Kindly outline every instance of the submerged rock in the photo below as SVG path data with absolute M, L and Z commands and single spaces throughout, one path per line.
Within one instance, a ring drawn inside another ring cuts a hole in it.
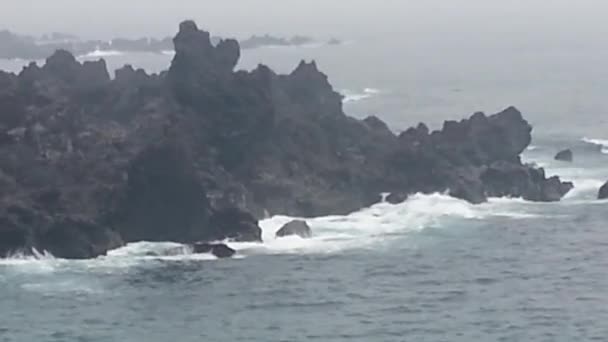
M 282 237 L 291 236 L 295 235 L 306 239 L 312 237 L 312 230 L 308 225 L 306 221 L 300 220 L 295 220 L 286 224 L 280 229 L 276 233 L 276 237 Z
M 570 149 L 566 149 L 559 152 L 555 155 L 554 159 L 560 161 L 568 162 L 572 162 L 573 160 L 573 153 Z
M 196 243 L 192 245 L 193 249 L 193 253 L 198 254 L 205 254 L 209 253 L 219 258 L 230 258 L 236 254 L 236 251 L 225 244 L 200 243 Z

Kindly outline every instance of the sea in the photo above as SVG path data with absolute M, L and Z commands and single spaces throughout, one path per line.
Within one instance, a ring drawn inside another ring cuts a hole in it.
M 170 243 L 134 243 L 93 260 L 77 261 L 60 260 L 42 251 L 35 257 L 17 255 L 0 261 L 0 342 L 63 341 L 109 342 L 225 341 L 286 342 L 313 341 L 333 342 L 428 341 L 464 342 L 477 341 L 608 341 L 608 201 L 596 200 L 598 189 L 608 178 L 608 49 L 596 40 L 505 39 L 511 35 L 493 37 L 447 35 L 430 40 L 397 35 L 347 37 L 341 46 L 318 44 L 300 47 L 270 47 L 244 51 L 239 68 L 249 70 L 263 62 L 282 74 L 292 71 L 301 59 L 315 60 L 337 90 L 344 94 L 344 111 L 355 117 L 378 115 L 397 133 L 421 121 L 438 130 L 444 120 L 464 118 L 479 110 L 491 114 L 514 104 L 533 126 L 533 141 L 521 158 L 573 183 L 576 188 L 559 203 L 533 203 L 517 198 L 496 198 L 477 206 L 442 194 L 416 195 L 401 204 L 380 203 L 345 216 L 306 218 L 314 233 L 307 241 L 296 237 L 276 239 L 273 234 L 292 217 L 276 216 L 261 221 L 265 243 L 233 243 L 239 256 L 228 261 L 190 253 L 186 247 L 181 255 L 161 256 L 177 245 Z M 99 51 L 80 60 L 104 58 L 112 70 L 127 63 L 154 72 L 166 69 L 172 54 L 127 54 Z M 574 151 L 574 163 L 553 161 L 554 154 L 566 147 Z M 18 71 L 27 61 L 0 61 L 0 69 Z

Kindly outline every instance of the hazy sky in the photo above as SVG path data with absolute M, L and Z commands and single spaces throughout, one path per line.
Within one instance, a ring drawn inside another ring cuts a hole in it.
M 358 0 L 111 0 L 1 0 L 0 26 L 24 33 L 39 33 L 53 31 L 76 33 L 86 37 L 93 37 L 153 35 L 157 36 L 172 34 L 178 22 L 186 18 L 196 19 L 200 26 L 219 33 L 240 36 L 252 33 L 270 33 L 324 35 L 371 35 L 416 31 L 441 33 L 455 30 L 497 32 L 542 32 L 548 35 L 566 35 L 570 32 L 590 34 L 606 34 L 605 16 L 608 12 L 608 3 L 604 0 Z

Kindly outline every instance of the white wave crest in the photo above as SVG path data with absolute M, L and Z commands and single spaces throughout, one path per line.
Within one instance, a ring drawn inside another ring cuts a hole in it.
M 608 154 L 608 139 L 598 139 L 583 137 L 581 140 L 586 143 L 594 145 L 601 146 L 601 152 L 605 154 Z
M 522 212 L 520 208 L 509 208 L 513 205 L 517 206 L 528 205 L 525 201 L 517 199 L 501 199 L 477 206 L 443 194 L 432 194 L 428 195 L 416 194 L 404 202 L 396 205 L 383 202 L 345 216 L 333 216 L 305 219 L 313 231 L 313 237 L 309 239 L 302 239 L 298 237 L 276 238 L 275 234 L 285 223 L 298 218 L 283 216 L 276 216 L 259 222 L 263 232 L 264 244 L 246 243 L 236 243 L 231 246 L 243 254 L 286 254 L 309 253 L 331 253 L 354 248 L 367 248 L 431 227 L 448 227 L 453 219 L 475 220 L 490 216 L 501 216 L 515 219 L 534 217 L 535 214 Z
M 58 260 L 54 258 L 51 254 L 45 251 L 41 252 L 34 249 L 29 253 L 24 251 L 12 253 L 6 258 L 0 258 L 0 268 L 7 268 L 13 270 L 15 270 L 20 273 L 50 273 L 54 271 L 57 265 Z
M 79 58 L 99 58 L 103 57 L 120 56 L 124 55 L 124 52 L 119 51 L 115 50 L 100 50 L 98 49 L 96 50 L 83 55 L 79 56 Z
M 361 92 L 357 92 L 346 89 L 342 90 L 343 98 L 343 103 L 358 102 L 378 95 L 382 92 L 378 89 L 372 88 L 366 88 Z

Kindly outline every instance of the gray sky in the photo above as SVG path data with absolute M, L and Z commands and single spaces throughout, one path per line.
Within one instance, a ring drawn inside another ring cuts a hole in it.
M 392 34 L 415 31 L 440 33 L 456 30 L 465 32 L 472 31 L 523 33 L 534 31 L 549 35 L 567 35 L 571 32 L 590 34 L 605 34 L 604 18 L 608 10 L 606 0 L 354 0 L 106 0 L 1 0 L 0 26 L 24 33 L 40 33 L 52 31 L 63 31 L 87 37 L 104 38 L 120 34 L 126 36 L 152 35 L 157 36 L 173 34 L 179 21 L 186 18 L 196 19 L 199 25 L 220 34 L 243 36 L 253 33 L 332 35 L 338 36 Z

